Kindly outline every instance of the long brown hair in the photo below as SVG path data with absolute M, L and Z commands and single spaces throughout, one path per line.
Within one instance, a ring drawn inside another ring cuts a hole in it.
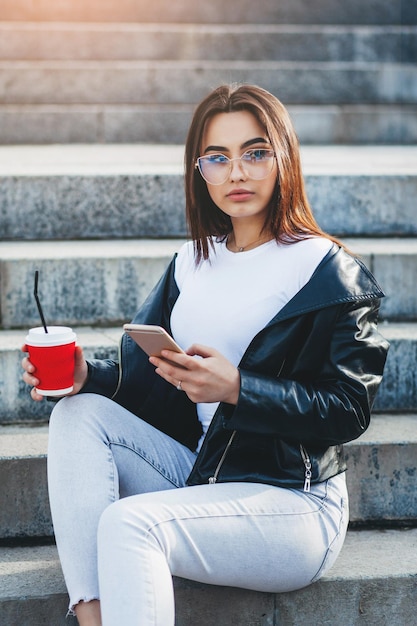
M 213 91 L 200 103 L 195 111 L 188 133 L 185 150 L 185 180 L 186 214 L 190 234 L 194 242 L 197 262 L 209 258 L 209 250 L 214 237 L 226 237 L 232 230 L 232 224 L 229 216 L 222 212 L 212 200 L 209 194 L 206 183 L 195 166 L 196 160 L 200 155 L 202 137 L 209 121 L 217 114 L 246 110 L 251 112 L 265 130 L 277 159 L 277 179 L 264 226 L 277 240 L 283 243 L 291 243 L 307 236 L 324 236 L 341 245 L 337 240 L 326 233 L 318 226 L 307 198 L 300 160 L 299 142 L 288 113 L 283 104 L 272 94 L 260 87 L 248 84 L 236 85 L 221 85 Z

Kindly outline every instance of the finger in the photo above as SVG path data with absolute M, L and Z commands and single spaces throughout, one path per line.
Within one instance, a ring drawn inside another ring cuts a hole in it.
M 193 344 L 187 351 L 187 356 L 199 356 L 205 358 L 216 356 L 218 353 L 216 350 L 210 347 L 199 344 Z
M 76 365 L 79 364 L 81 364 L 84 360 L 83 348 L 81 346 L 77 345 L 76 344 L 75 349 L 74 356 Z
M 40 381 L 39 380 L 39 379 L 27 372 L 25 372 L 22 377 L 23 381 L 28 385 L 34 387 L 38 385 Z
M 28 348 L 26 344 L 25 344 L 21 347 L 21 351 L 23 352 L 27 352 L 26 353 L 28 352 Z
M 183 379 L 181 375 L 178 375 L 178 377 L 172 376 L 163 371 L 159 368 L 156 368 L 155 373 L 157 374 L 167 382 L 169 383 L 178 389 L 179 383 L 181 382 L 180 390 L 184 391 L 183 385 L 184 383 Z M 180 371 L 184 371 L 183 369 Z
M 29 357 L 24 357 L 21 362 L 21 365 L 24 370 L 30 373 L 33 373 L 35 370 L 35 368 L 28 358 Z
M 160 357 L 151 357 L 150 362 L 158 367 L 162 367 L 165 371 L 170 372 L 169 367 L 173 367 L 177 369 L 192 369 L 193 365 L 193 359 L 184 353 L 179 353 L 174 351 L 168 350 L 162 350 Z
M 172 362 L 160 357 L 150 357 L 149 359 L 150 363 L 156 367 L 156 372 L 170 382 L 172 382 L 172 379 L 179 379 L 183 375 L 186 370 L 184 367 L 177 365 Z
M 44 396 L 43 396 L 37 392 L 35 388 L 32 388 L 30 394 L 33 400 L 38 402 L 43 400 Z

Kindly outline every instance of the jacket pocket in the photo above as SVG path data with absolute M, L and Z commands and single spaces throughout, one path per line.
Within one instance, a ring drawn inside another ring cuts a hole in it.
M 236 435 L 237 430 L 234 430 L 231 435 L 229 440 L 223 453 L 218 463 L 212 476 L 208 479 L 209 484 L 214 484 L 217 482 L 217 478 L 223 464 L 226 458 L 228 452 L 231 446 Z

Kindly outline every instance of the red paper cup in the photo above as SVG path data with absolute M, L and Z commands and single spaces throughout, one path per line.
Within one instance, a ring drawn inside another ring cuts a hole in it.
M 29 354 L 29 359 L 36 369 L 34 373 L 40 382 L 36 389 L 39 394 L 46 396 L 58 396 L 68 394 L 73 390 L 74 372 L 74 356 L 76 336 L 70 327 L 59 326 L 47 326 L 48 332 L 47 334 L 42 326 L 30 329 L 25 341 Z

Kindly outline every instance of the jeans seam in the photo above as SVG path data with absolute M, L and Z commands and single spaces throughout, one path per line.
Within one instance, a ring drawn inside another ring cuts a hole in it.
M 235 518 L 242 517 L 248 518 L 249 517 L 266 517 L 307 516 L 315 515 L 321 512 L 321 508 L 314 511 L 298 512 L 257 513 L 259 512 L 233 513 L 225 513 L 209 515 L 210 514 L 199 515 L 198 518 L 193 514 L 171 517 L 156 522 L 147 528 L 147 532 L 152 533 L 152 530 L 167 523 L 171 522 L 192 520 L 199 519 L 213 519 L 217 518 L 222 519 L 231 517 Z
M 155 462 L 151 457 L 148 457 L 144 451 L 122 442 L 114 441 L 109 441 L 109 447 L 114 446 L 118 446 L 123 447 L 129 450 L 138 456 L 152 467 L 156 471 L 173 485 L 178 488 L 180 488 L 181 484 L 168 474 L 163 467 Z

